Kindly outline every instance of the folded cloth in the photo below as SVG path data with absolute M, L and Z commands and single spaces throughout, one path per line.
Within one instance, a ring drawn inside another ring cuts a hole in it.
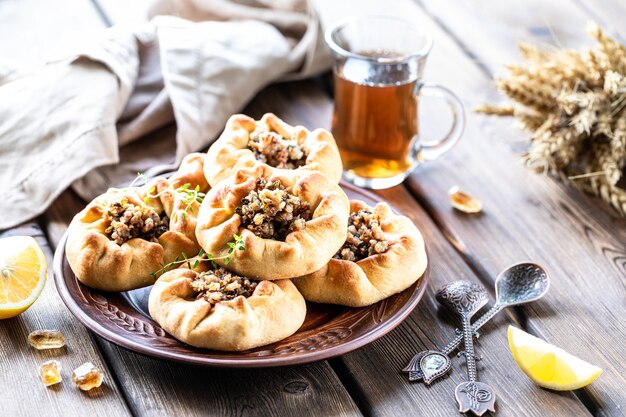
M 158 16 L 136 28 L 114 27 L 106 31 L 101 39 L 79 48 L 76 53 L 36 69 L 22 70 L 0 61 L 0 204 L 3 214 L 0 218 L 0 229 L 11 227 L 41 214 L 62 191 L 71 185 L 83 198 L 90 199 L 112 185 L 123 183 L 140 171 L 150 175 L 174 168 L 186 154 L 207 146 L 219 133 L 230 115 L 241 110 L 257 91 L 273 81 L 309 76 L 328 67 L 328 56 L 322 40 L 318 17 L 307 0 L 255 0 L 237 1 L 215 0 L 167 0 L 156 3 L 151 9 L 153 15 L 173 14 L 178 16 Z M 165 130 L 163 135 L 145 135 L 176 121 L 175 141 L 171 140 L 174 130 Z

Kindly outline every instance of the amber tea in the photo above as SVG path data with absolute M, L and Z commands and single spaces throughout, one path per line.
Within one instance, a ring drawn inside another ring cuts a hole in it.
M 416 80 L 397 85 L 367 85 L 357 83 L 335 75 L 335 106 L 332 127 L 332 131 L 339 147 L 345 170 L 361 177 L 370 178 L 387 178 L 401 175 L 412 168 L 415 148 L 414 144 L 418 134 L 417 101 L 414 96 Z
M 332 52 L 335 87 L 335 105 L 332 124 L 332 131 L 340 151 L 344 168 L 344 178 L 357 185 L 375 189 L 391 187 L 401 182 L 421 161 L 434 159 L 450 149 L 459 140 L 464 124 L 463 109 L 459 100 L 448 89 L 435 85 L 425 84 L 422 80 L 423 67 L 432 44 L 431 38 L 417 27 L 415 23 L 388 17 L 362 17 L 342 22 L 326 32 L 326 41 Z M 440 140 L 432 142 L 422 142 L 419 137 L 418 103 L 424 95 L 446 100 L 449 104 L 453 113 L 453 125 L 447 136 Z

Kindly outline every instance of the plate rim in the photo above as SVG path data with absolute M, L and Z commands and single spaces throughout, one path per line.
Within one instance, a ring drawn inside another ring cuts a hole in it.
M 149 346 L 127 338 L 106 328 L 90 315 L 83 308 L 72 295 L 64 281 L 63 266 L 69 227 L 60 240 L 54 253 L 53 266 L 54 281 L 58 294 L 69 311 L 89 330 L 106 340 L 127 350 L 147 356 L 180 363 L 199 365 L 209 367 L 232 368 L 260 368 L 299 365 L 326 360 L 340 356 L 365 346 L 381 338 L 403 322 L 414 310 L 424 295 L 427 287 L 430 275 L 430 261 L 424 272 L 418 280 L 418 284 L 411 296 L 399 311 L 395 313 L 385 321 L 375 326 L 372 330 L 346 342 L 341 342 L 323 349 L 310 352 L 301 352 L 296 355 L 284 356 L 245 358 L 240 359 L 190 356 Z M 367 191 L 354 187 L 356 191 L 375 201 L 380 200 L 375 195 Z M 349 184 L 347 188 L 353 188 Z

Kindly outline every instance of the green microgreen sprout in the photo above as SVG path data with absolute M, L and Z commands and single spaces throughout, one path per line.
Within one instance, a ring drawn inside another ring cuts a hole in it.
M 138 172 L 137 175 L 130 184 L 127 188 L 131 188 L 135 186 L 141 181 L 142 181 L 144 185 L 147 184 L 148 180 L 148 178 L 145 174 Z
M 183 252 L 175 258 L 175 260 L 163 266 L 157 271 L 151 273 L 152 276 L 156 277 L 172 269 L 178 265 L 185 264 L 190 269 L 196 268 L 202 262 L 208 261 L 216 269 L 218 265 L 216 261 L 223 259 L 226 266 L 231 262 L 231 256 L 235 250 L 245 251 L 245 247 L 244 240 L 242 236 L 235 234 L 233 236 L 233 240 L 227 243 L 228 249 L 226 255 L 218 257 L 213 256 L 202 249 L 199 252 L 196 256 L 190 258 L 185 252 Z
M 171 217 L 179 213 L 183 219 L 187 221 L 187 212 L 192 213 L 194 212 L 193 205 L 196 201 L 200 205 L 206 196 L 206 193 L 200 191 L 200 185 L 197 185 L 192 189 L 191 184 L 187 183 L 177 188 L 174 191 L 182 196 L 182 201 L 187 205 L 182 209 L 177 210 Z M 153 185 L 148 191 L 148 195 L 143 199 L 146 204 L 149 202 L 149 199 L 154 199 L 166 193 L 171 193 L 170 189 L 164 190 L 156 194 L 153 194 L 156 189 Z
M 200 192 L 200 186 L 197 184 L 195 188 L 191 188 L 191 185 L 187 183 L 180 187 L 175 191 L 182 195 L 182 200 L 186 205 L 184 209 L 179 210 L 184 220 L 188 219 L 187 218 L 187 212 L 193 213 L 193 205 L 196 201 L 199 204 L 201 204 L 206 196 L 206 193 Z

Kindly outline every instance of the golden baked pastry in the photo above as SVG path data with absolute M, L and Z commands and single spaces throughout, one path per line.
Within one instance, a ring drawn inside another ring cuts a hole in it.
M 348 236 L 344 245 L 324 267 L 308 275 L 294 279 L 294 283 L 307 300 L 322 303 L 338 304 L 355 307 L 367 306 L 404 290 L 417 281 L 424 273 L 427 263 L 424 241 L 418 229 L 409 218 L 394 214 L 388 204 L 380 203 L 373 209 L 362 201 L 350 200 L 351 213 L 348 229 Z
M 155 274 L 163 265 L 173 261 L 183 253 L 194 256 L 200 249 L 195 237 L 196 219 L 200 207 L 201 193 L 208 191 L 208 184 L 203 174 L 204 154 L 189 154 L 183 161 L 179 170 L 170 179 L 158 178 L 143 186 L 120 189 L 111 188 L 104 194 L 96 198 L 74 217 L 69 227 L 66 253 L 69 264 L 80 281 L 87 286 L 108 291 L 124 291 L 150 285 L 156 280 Z
M 279 279 L 296 277 L 318 270 L 339 250 L 346 238 L 349 209 L 349 200 L 339 186 L 317 172 L 274 169 L 266 165 L 258 165 L 252 169 L 242 169 L 234 176 L 220 183 L 210 191 L 201 206 L 196 234 L 199 243 L 205 251 L 215 257 L 225 256 L 229 243 L 235 234 L 240 235 L 245 245 L 245 251 L 234 250 L 228 267 L 239 274 L 255 279 Z M 218 264 L 226 265 L 225 259 L 219 259 Z
M 229 272 L 220 266 L 203 272 L 181 268 L 167 272 L 156 281 L 149 298 L 149 311 L 153 319 L 159 323 L 163 329 L 178 339 L 192 346 L 225 351 L 240 351 L 254 348 L 281 340 L 295 333 L 304 322 L 306 311 L 305 300 L 290 280 L 264 281 L 256 282 Z
M 312 132 L 301 126 L 290 126 L 273 114 L 267 113 L 258 121 L 244 115 L 235 115 L 230 117 L 220 138 L 212 145 L 207 154 L 207 164 L 205 164 L 205 175 L 212 186 L 234 174 L 239 168 L 249 168 L 262 163 L 280 169 L 318 171 L 337 184 L 342 176 L 342 164 L 336 143 L 332 135 L 324 129 L 317 129 Z

